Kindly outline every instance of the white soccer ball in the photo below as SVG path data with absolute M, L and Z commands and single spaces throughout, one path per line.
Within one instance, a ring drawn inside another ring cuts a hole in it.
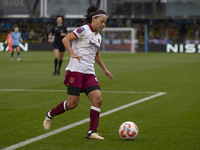
M 139 132 L 137 125 L 134 123 L 130 121 L 127 121 L 122 124 L 121 125 L 119 129 L 119 134 L 121 138 L 127 140 L 131 140 L 135 139 L 138 134 L 138 130 Z

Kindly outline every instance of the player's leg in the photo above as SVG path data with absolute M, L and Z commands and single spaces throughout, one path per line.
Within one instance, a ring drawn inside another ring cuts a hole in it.
M 51 121 L 53 118 L 54 117 L 65 112 L 66 111 L 73 109 L 78 106 L 79 101 L 80 97 L 80 88 L 74 87 L 68 87 L 68 101 L 64 101 L 60 103 L 55 107 L 46 113 L 46 116 L 43 122 L 43 126 L 46 131 L 50 130 L 51 125 Z
M 64 54 L 64 52 L 62 51 L 60 51 L 59 63 L 58 70 L 58 75 L 60 75 L 60 69 L 62 65 Z
M 84 89 L 86 94 L 90 100 L 92 104 L 90 112 L 90 124 L 89 131 L 93 131 L 97 132 L 98 123 L 99 121 L 100 109 L 102 102 L 102 97 L 99 83 L 95 75 L 85 75 L 84 85 L 83 89 Z
M 54 73 L 53 74 L 54 76 L 57 75 L 57 67 L 59 54 L 59 49 L 54 49 Z
M 8 44 L 8 46 L 11 56 L 10 60 L 12 63 L 13 59 L 13 49 L 12 42 L 11 40 Z
M 50 118 L 52 118 L 65 112 L 65 111 L 73 109 L 78 106 L 79 101 L 80 97 L 81 96 L 69 95 L 68 96 L 68 101 L 64 101 L 60 103 L 55 107 L 49 111 L 48 112 L 47 116 Z
M 57 115 L 64 113 L 66 110 L 70 110 L 78 106 L 79 100 L 80 99 L 80 95 L 82 87 L 83 78 L 81 73 L 74 72 L 68 71 L 67 70 L 65 77 L 64 85 L 68 86 L 67 92 L 68 96 L 68 101 L 66 101 L 62 102 L 55 107 L 51 110 L 46 113 L 46 116 L 44 121 L 43 122 L 44 129 L 48 131 L 49 129 L 50 131 L 51 122 L 52 118 L 56 116 Z
M 10 60 L 12 63 L 13 59 L 14 51 L 12 51 L 11 54 Z M 14 48 L 13 47 L 13 49 L 14 49 Z
M 17 47 L 13 46 L 12 45 L 13 51 L 11 53 L 10 61 L 12 62 L 13 61 L 14 49 Z
M 84 85 L 83 89 L 84 89 L 86 94 L 90 100 L 92 104 L 90 111 L 90 124 L 88 132 L 86 136 L 87 138 L 98 139 L 103 140 L 104 138 L 98 135 L 97 130 L 99 121 L 100 109 L 102 102 L 102 97 L 99 84 L 97 79 L 96 76 L 92 75 L 86 75 L 84 76 L 85 80 Z
M 92 84 L 97 84 L 96 85 L 89 87 L 86 89 L 85 88 L 85 92 L 88 97 L 92 103 L 92 105 L 90 111 L 90 124 L 87 135 L 86 134 L 86 138 L 93 139 L 103 140 L 104 138 L 98 135 L 97 130 L 99 122 L 100 109 L 102 102 L 102 98 L 101 94 L 100 87 L 98 84 L 97 86 L 98 83 L 99 82 L 93 79 L 91 80 L 90 80 L 90 81 L 94 83 Z
M 57 115 L 64 113 L 66 110 L 70 110 L 78 106 L 79 101 L 80 97 L 80 93 L 82 88 L 82 84 L 83 78 L 81 77 L 81 73 L 74 73 L 70 71 L 67 71 L 65 77 L 64 85 L 68 86 L 67 92 L 68 96 L 68 101 L 66 101 L 62 102 L 55 107 L 51 110 L 46 113 L 46 116 L 44 121 L 43 122 L 44 129 L 48 131 L 49 129 L 50 131 L 51 122 L 52 118 L 56 116 Z
M 88 95 L 88 97 L 92 103 L 92 105 L 90 111 L 90 122 L 89 131 L 97 131 L 99 120 L 100 111 L 100 107 L 102 103 L 102 99 L 101 92 L 100 90 L 95 90 L 91 92 Z
M 17 54 L 18 59 L 16 60 L 21 61 L 20 54 L 20 47 L 18 46 L 16 47 L 17 53 Z
M 60 44 L 59 42 L 59 49 L 60 53 L 59 60 L 58 73 L 59 76 L 60 74 L 60 69 L 62 65 L 64 55 L 65 49 L 64 44 L 63 46 L 62 40 Z
M 12 42 L 8 43 L 8 49 L 11 54 L 13 50 L 12 46 L 12 43 L 10 43 Z
M 90 111 L 90 124 L 87 136 L 85 137 L 90 138 L 99 139 L 103 140 L 104 138 L 98 135 L 97 132 L 98 125 L 99 123 L 100 109 L 102 102 L 102 98 L 100 88 L 98 89 L 96 89 L 92 91 L 88 94 L 88 98 L 89 98 L 92 104 Z M 97 86 L 93 87 L 96 88 L 96 87 Z
M 9 46 L 9 52 L 12 53 L 13 51 L 13 50 L 12 46 Z
M 56 116 L 65 112 L 65 111 L 73 109 L 78 106 L 79 101 L 80 97 L 81 96 L 72 95 L 68 95 L 68 101 L 64 101 L 58 104 L 58 105 L 48 112 L 48 117 L 52 118 Z

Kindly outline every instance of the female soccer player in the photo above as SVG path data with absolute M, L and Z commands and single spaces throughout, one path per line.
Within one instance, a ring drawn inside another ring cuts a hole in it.
M 9 43 L 10 43 L 12 38 L 13 38 L 12 47 L 13 49 L 11 53 L 11 59 L 10 60 L 12 63 L 13 59 L 14 50 L 16 47 L 17 53 L 18 51 L 17 55 L 18 59 L 16 60 L 21 61 L 20 55 L 20 51 L 19 42 L 23 42 L 22 38 L 21 37 L 21 32 L 20 34 L 19 29 L 20 28 L 16 27 L 15 26 L 14 31 L 11 35 L 9 39 Z
M 10 36 L 12 35 L 12 31 L 9 31 L 11 32 L 7 35 L 6 39 L 5 44 L 8 44 L 8 49 L 11 54 L 13 50 L 12 47 L 13 38 L 10 39 L 10 43 L 9 40 Z
M 64 44 L 63 46 L 62 39 L 66 36 L 67 32 L 67 28 L 66 27 L 62 25 L 63 19 L 63 17 L 61 16 L 57 16 L 56 18 L 56 22 L 57 22 L 56 26 L 54 26 L 49 34 L 48 39 L 49 42 L 52 43 L 52 37 L 53 33 L 55 36 L 54 43 L 53 41 L 54 55 L 54 65 L 55 69 L 53 74 L 54 76 L 56 75 L 60 75 L 60 70 L 62 63 L 64 55 L 65 49 Z M 58 57 L 59 59 L 59 64 L 57 69 Z
M 102 60 L 100 56 L 99 51 L 101 40 L 101 36 L 99 33 L 105 26 L 107 19 L 106 12 L 99 10 L 93 5 L 87 9 L 87 13 L 85 21 L 86 25 L 84 25 L 75 30 L 64 38 L 63 41 L 65 47 L 68 51 L 70 55 L 70 61 L 66 69 L 65 81 L 64 82 L 68 88 L 67 92 L 68 94 L 68 101 L 64 101 L 59 104 L 54 108 L 46 113 L 45 119 L 43 123 L 44 129 L 48 131 L 50 129 L 51 123 L 52 118 L 58 115 L 74 108 L 78 106 L 79 101 L 81 92 L 85 92 L 85 93 L 90 100 L 92 104 L 90 111 L 90 123 L 88 132 L 86 137 L 90 139 L 98 139 L 103 140 L 104 138 L 100 136 L 97 132 L 98 125 L 99 121 L 100 109 L 102 102 L 102 98 L 99 83 L 95 75 L 94 68 L 94 61 L 96 60 L 97 64 L 103 69 L 105 75 L 111 80 L 113 80 L 113 76 L 107 69 Z M 70 43 L 72 42 L 72 48 Z

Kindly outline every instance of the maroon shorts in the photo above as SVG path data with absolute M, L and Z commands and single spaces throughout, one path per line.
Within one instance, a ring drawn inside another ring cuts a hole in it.
M 65 77 L 65 79 L 64 84 L 69 87 L 75 87 L 80 88 L 80 92 L 86 92 L 86 94 L 88 94 L 87 89 L 90 89 L 89 92 L 94 89 L 100 89 L 100 86 L 96 76 L 92 74 L 86 74 L 78 72 L 75 72 L 67 71 Z M 95 88 L 92 88 L 93 87 Z

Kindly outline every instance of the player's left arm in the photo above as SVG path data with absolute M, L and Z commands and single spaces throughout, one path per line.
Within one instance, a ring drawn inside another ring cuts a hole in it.
M 111 80 L 113 80 L 114 77 L 113 77 L 112 73 L 110 73 L 104 64 L 99 53 L 99 50 L 96 55 L 95 59 L 97 63 L 103 70 L 105 75 Z

